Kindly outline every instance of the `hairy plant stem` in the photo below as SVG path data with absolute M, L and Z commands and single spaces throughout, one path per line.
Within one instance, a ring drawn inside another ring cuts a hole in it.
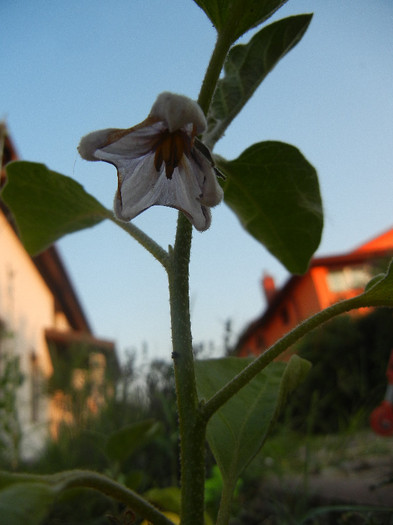
M 210 59 L 201 88 L 198 99 L 198 103 L 204 112 L 207 115 L 221 71 L 230 47 L 232 43 L 232 36 L 231 27 L 226 27 L 225 31 L 218 33 L 216 44 Z
M 131 222 L 124 222 L 117 219 L 112 213 L 108 211 L 108 218 L 114 222 L 129 234 L 151 254 L 152 254 L 155 259 L 161 263 L 163 267 L 167 270 L 169 262 L 169 257 L 168 252 L 164 249 L 157 243 L 148 235 L 141 230 Z
M 168 270 L 172 330 L 173 358 L 174 364 L 178 409 L 181 453 L 181 523 L 185 525 L 203 525 L 204 519 L 204 482 L 205 430 L 206 426 L 200 416 L 199 404 L 196 385 L 189 306 L 189 265 L 192 231 L 192 226 L 182 213 L 179 213 L 175 245 L 171 253 L 171 263 Z
M 197 393 L 194 362 L 189 304 L 189 266 L 192 236 L 192 226 L 185 216 L 179 212 L 175 244 L 169 252 L 169 262 L 166 266 L 168 272 L 173 353 L 179 422 L 181 465 L 181 525 L 204 525 L 205 444 L 206 436 L 206 420 L 202 417 Z M 199 94 L 198 102 L 205 114 L 207 114 L 218 78 L 231 43 L 228 37 L 219 35 Z

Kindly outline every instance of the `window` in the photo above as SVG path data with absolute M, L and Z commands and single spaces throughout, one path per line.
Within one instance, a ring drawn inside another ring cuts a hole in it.
M 367 267 L 351 267 L 330 271 L 327 276 L 327 280 L 330 290 L 337 293 L 359 288 L 364 288 L 367 283 L 371 278 L 371 273 Z

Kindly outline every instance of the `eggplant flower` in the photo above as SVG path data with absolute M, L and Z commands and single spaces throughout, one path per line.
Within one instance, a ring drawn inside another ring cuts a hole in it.
M 129 221 L 153 205 L 162 205 L 175 208 L 183 212 L 197 230 L 204 231 L 209 228 L 211 221 L 210 207 L 217 205 L 223 199 L 223 192 L 217 180 L 218 171 L 215 167 L 210 151 L 197 137 L 206 129 L 206 119 L 198 104 L 185 96 L 164 92 L 158 96 L 146 120 L 135 126 L 128 129 L 106 129 L 90 133 L 81 139 L 78 150 L 83 159 L 94 161 L 101 160 L 112 164 L 117 168 L 118 178 L 118 187 L 114 202 L 114 211 L 117 218 L 124 221 Z

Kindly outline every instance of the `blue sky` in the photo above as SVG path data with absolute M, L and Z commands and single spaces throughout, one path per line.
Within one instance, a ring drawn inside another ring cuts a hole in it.
M 116 187 L 116 169 L 104 163 L 88 163 L 78 157 L 76 150 L 80 137 L 92 130 L 110 127 L 126 128 L 145 119 L 158 93 L 168 90 L 196 98 L 216 37 L 210 21 L 192 0 L 101 0 L 17 1 L 0 3 L 0 73 L 1 77 L 0 118 L 5 118 L 21 159 L 43 162 L 51 169 L 74 177 L 101 202 L 110 208 Z M 270 21 L 294 14 L 314 12 L 313 20 L 303 40 L 274 69 L 214 150 L 228 159 L 236 158 L 250 144 L 265 140 L 280 140 L 297 146 L 318 171 L 325 212 L 325 227 L 318 255 L 344 252 L 393 226 L 393 3 L 389 0 L 290 0 Z M 58 246 L 96 335 L 117 341 L 119 351 L 148 344 L 148 357 L 170 357 L 170 327 L 166 276 L 160 265 L 123 231 L 108 223 L 62 239 Z M 191 308 L 195 342 L 213 342 L 220 348 L 225 320 L 231 319 L 236 334 L 261 312 L 265 305 L 260 286 L 261 273 L 268 270 L 280 284 L 289 276 L 283 267 L 260 245 L 242 229 L 236 217 L 224 204 L 214 209 L 212 226 L 208 232 L 194 234 L 191 269 Z M 135 223 L 165 247 L 174 240 L 176 211 L 156 206 L 135 219 Z M 247 33 L 241 41 L 248 41 L 253 33 Z

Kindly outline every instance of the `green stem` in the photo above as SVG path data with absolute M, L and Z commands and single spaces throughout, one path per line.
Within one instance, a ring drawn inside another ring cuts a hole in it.
M 195 375 L 189 303 L 189 268 L 192 234 L 192 226 L 181 211 L 178 217 L 178 221 L 175 244 L 169 255 L 169 262 L 165 264 L 168 271 L 173 353 L 179 421 L 181 464 L 181 523 L 185 525 L 204 525 L 205 444 L 206 434 L 206 423 L 201 414 L 197 392 Z M 228 39 L 219 36 L 203 81 L 198 101 L 203 111 L 207 114 L 217 81 L 223 66 L 224 61 L 231 43 Z
M 210 105 L 223 65 L 231 44 L 230 34 L 229 36 L 227 31 L 224 35 L 224 33 L 218 34 L 216 44 L 209 63 L 201 88 L 198 99 L 198 103 L 206 115 L 208 112 Z
M 205 439 L 205 425 L 200 416 L 194 366 L 189 304 L 189 265 L 192 231 L 192 226 L 182 213 L 179 213 L 176 240 L 171 256 L 171 263 L 168 269 L 172 331 L 173 356 L 175 375 L 179 422 L 181 457 L 181 522 L 188 525 L 203 525 L 204 519 L 204 475 Z
M 238 25 L 239 19 L 244 13 L 244 7 L 241 2 L 237 2 L 235 6 L 230 8 L 230 14 L 225 23 L 225 26 L 217 33 L 217 40 L 203 81 L 198 99 L 198 103 L 206 115 L 207 115 L 214 92 L 227 55 L 230 48 L 234 41 L 233 36 L 236 32 L 236 29 Z
M 304 321 L 287 334 L 280 339 L 265 352 L 261 356 L 257 358 L 232 380 L 228 383 L 211 398 L 205 404 L 202 408 L 203 417 L 208 421 L 213 414 L 243 387 L 248 383 L 262 370 L 288 348 L 313 329 L 325 322 L 342 313 L 367 305 L 362 303 L 362 295 L 346 300 L 333 305 Z
M 219 509 L 216 522 L 216 525 L 226 525 L 229 523 L 230 515 L 231 504 L 236 484 L 229 483 L 224 480 Z
M 150 253 L 161 263 L 166 270 L 168 269 L 169 260 L 169 256 L 168 252 L 164 249 L 150 237 L 131 222 L 124 222 L 117 219 L 111 214 L 107 217 L 123 229 L 137 241 Z
M 73 470 L 51 475 L 17 474 L 1 473 L 0 476 L 4 486 L 4 480 L 7 484 L 16 483 L 27 483 L 32 482 L 43 483 L 60 491 L 73 488 L 89 488 L 94 489 L 111 497 L 118 500 L 143 517 L 156 525 L 172 525 L 174 524 L 153 506 L 136 493 L 117 482 L 104 475 L 95 472 L 84 470 Z

